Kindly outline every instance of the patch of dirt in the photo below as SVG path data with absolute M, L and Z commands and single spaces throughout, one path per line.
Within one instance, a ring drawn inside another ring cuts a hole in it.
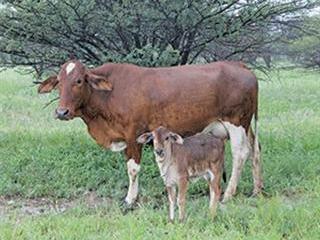
M 102 198 L 92 191 L 84 194 L 80 198 L 76 199 L 64 199 L 42 198 L 37 198 L 27 199 L 16 197 L 6 197 L 0 196 L 0 218 L 5 216 L 12 212 L 23 215 L 28 215 L 35 216 L 43 214 L 52 213 L 62 213 L 69 209 L 73 208 L 80 205 L 80 204 L 89 208 L 95 208 L 104 207 L 112 204 L 112 198 Z

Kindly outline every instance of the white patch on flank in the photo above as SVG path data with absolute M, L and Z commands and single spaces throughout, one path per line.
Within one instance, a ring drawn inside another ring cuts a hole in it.
M 127 148 L 127 146 L 126 142 L 122 141 L 118 142 L 112 142 L 110 146 L 110 150 L 113 152 L 119 152 Z
M 72 63 L 72 62 L 68 64 L 66 68 L 66 71 L 67 75 L 71 72 L 72 72 L 75 67 L 75 63 Z
M 134 159 L 130 159 L 127 163 L 127 167 L 129 179 L 129 187 L 127 195 L 125 200 L 127 204 L 131 204 L 136 200 L 138 193 L 138 173 L 140 170 L 140 164 L 137 164 Z
M 226 122 L 215 121 L 211 123 L 205 128 L 203 130 L 201 133 L 208 134 L 206 133 L 211 133 L 213 135 L 217 137 L 223 138 L 227 138 L 228 136 L 228 134 L 226 126 L 224 125 Z

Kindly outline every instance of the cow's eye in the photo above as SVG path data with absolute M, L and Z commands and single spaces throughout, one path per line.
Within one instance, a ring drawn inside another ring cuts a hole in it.
M 166 141 L 169 140 L 169 136 L 168 135 L 165 139 Z
M 78 82 L 76 83 L 80 85 L 82 82 L 81 78 L 80 80 L 79 78 L 76 82 Z

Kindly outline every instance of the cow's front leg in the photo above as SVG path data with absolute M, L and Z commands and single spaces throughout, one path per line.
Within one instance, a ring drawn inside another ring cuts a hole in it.
M 127 194 L 125 201 L 127 205 L 131 205 L 137 200 L 138 192 L 138 188 L 139 184 L 138 183 L 138 174 L 140 170 L 141 147 L 141 146 L 135 144 L 135 145 L 128 146 L 128 147 L 125 152 L 127 159 L 127 169 L 129 180 L 129 186 Z

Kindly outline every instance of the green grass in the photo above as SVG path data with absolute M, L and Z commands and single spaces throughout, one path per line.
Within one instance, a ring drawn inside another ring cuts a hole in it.
M 22 76 L 10 70 L 0 73 L 0 196 L 26 198 L 42 197 L 59 198 L 80 198 L 84 192 L 91 190 L 96 191 L 99 195 L 113 199 L 109 205 L 92 209 L 80 204 L 76 207 L 60 214 L 51 213 L 38 216 L 21 215 L 16 210 L 0 217 L 0 239 L 173 239 L 320 239 L 320 138 L 319 134 L 320 124 L 320 73 L 299 69 L 273 74 L 273 81 L 260 83 L 260 137 L 262 150 L 264 177 L 267 197 L 249 198 L 245 196 L 252 190 L 251 167 L 248 161 L 246 165 L 238 189 L 239 194 L 230 202 L 220 209 L 215 220 L 211 221 L 208 214 L 207 186 L 202 180 L 194 184 L 189 190 L 189 200 L 187 204 L 188 220 L 183 224 L 167 224 L 167 204 L 163 184 L 149 148 L 145 150 L 140 178 L 140 198 L 141 206 L 133 212 L 123 215 L 118 204 L 125 195 L 128 182 L 124 157 L 120 154 L 111 153 L 98 147 L 87 133 L 85 125 L 79 119 L 68 122 L 54 120 L 52 113 L 56 103 L 43 110 L 43 105 L 55 96 L 55 94 L 38 96 L 30 76 Z M 230 173 L 231 162 L 229 155 L 227 166 Z

